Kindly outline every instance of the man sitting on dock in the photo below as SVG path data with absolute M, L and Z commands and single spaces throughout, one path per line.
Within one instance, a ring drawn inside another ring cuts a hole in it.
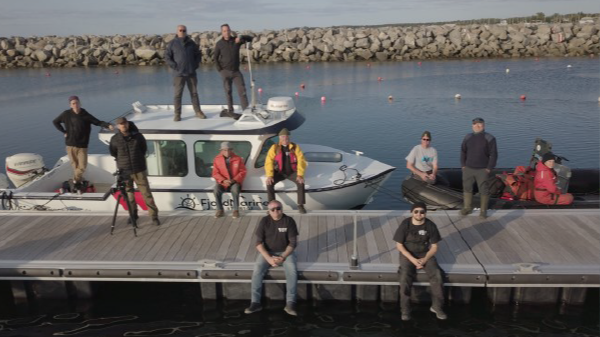
M 295 182 L 297 187 L 297 197 L 298 211 L 303 214 L 306 213 L 305 205 L 305 188 L 304 173 L 307 165 L 302 151 L 298 145 L 290 141 L 290 133 L 287 128 L 283 128 L 279 133 L 279 144 L 273 144 L 267 153 L 267 157 L 265 163 L 265 169 L 267 178 L 266 182 L 269 201 L 275 200 L 274 186 L 279 182 L 287 179 Z
M 115 157 L 117 167 L 119 170 L 122 178 L 126 180 L 126 186 L 129 202 L 133 209 L 133 215 L 137 220 L 137 205 L 135 196 L 133 183 L 135 182 L 143 197 L 149 211 L 153 224 L 160 225 L 158 217 L 158 209 L 156 205 L 148 182 L 146 158 L 147 146 L 145 137 L 137 130 L 137 127 L 133 128 L 124 116 L 116 119 L 116 123 L 119 131 L 111 139 L 109 147 L 111 156 Z
M 472 212 L 473 188 L 473 183 L 476 182 L 479 190 L 481 204 L 480 215 L 481 220 L 487 218 L 487 212 L 490 196 L 489 188 L 491 172 L 495 167 L 498 155 L 495 137 L 485 131 L 485 123 L 483 119 L 478 117 L 472 120 L 472 128 L 473 132 L 466 135 L 461 146 L 461 160 L 463 187 L 463 209 L 459 212 L 463 215 L 467 215 Z
M 438 167 L 438 157 L 436 149 L 430 146 L 432 139 L 430 131 L 424 131 L 421 137 L 421 144 L 414 147 L 406 158 L 407 163 L 406 167 L 411 171 L 414 178 L 424 181 L 430 184 L 435 184 Z
M 258 253 L 252 276 L 251 291 L 251 306 L 245 309 L 246 314 L 257 312 L 261 310 L 262 284 L 264 276 L 270 267 L 277 267 L 283 265 L 285 270 L 286 282 L 286 306 L 283 310 L 290 315 L 297 316 L 295 305 L 297 293 L 297 277 L 296 256 L 294 252 L 297 244 L 297 238 L 299 233 L 294 219 L 284 214 L 282 210 L 282 204 L 278 201 L 274 200 L 268 203 L 269 215 L 262 218 L 255 232 L 256 246 Z
M 53 122 L 55 127 L 64 134 L 67 153 L 71 163 L 74 172 L 73 179 L 74 190 L 81 191 L 83 180 L 83 176 L 87 166 L 88 147 L 91 130 L 91 124 L 113 130 L 113 125 L 99 120 L 81 107 L 80 101 L 78 96 L 69 96 L 70 109 L 63 111 Z
M 229 142 L 222 142 L 220 148 L 220 153 L 214 158 L 212 176 L 217 183 L 215 186 L 214 191 L 217 207 L 215 217 L 219 218 L 224 216 L 224 211 L 222 203 L 222 193 L 231 191 L 233 199 L 233 212 L 232 217 L 235 219 L 239 218 L 239 197 L 244 179 L 246 174 L 246 168 L 243 159 L 235 154 Z
M 441 241 L 441 237 L 436 225 L 434 222 L 426 218 L 426 205 L 420 201 L 412 205 L 411 210 L 412 216 L 402 221 L 394 235 L 394 241 L 396 241 L 396 247 L 400 254 L 400 286 L 401 320 L 406 321 L 411 320 L 411 290 L 413 282 L 417 274 L 417 269 L 424 269 L 426 274 L 429 279 L 432 297 L 432 305 L 429 310 L 437 315 L 435 316 L 441 320 L 448 319 L 442 308 L 444 304 L 443 283 L 441 271 L 434 256 L 437 252 L 438 248 L 437 242 Z

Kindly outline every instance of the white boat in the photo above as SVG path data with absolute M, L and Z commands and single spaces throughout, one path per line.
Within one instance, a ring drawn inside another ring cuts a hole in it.
M 217 153 L 221 142 L 226 141 L 230 142 L 236 154 L 244 158 L 248 170 L 241 195 L 240 205 L 242 210 L 266 209 L 268 203 L 265 182 L 264 160 L 269 147 L 278 141 L 277 134 L 283 127 L 294 130 L 301 126 L 305 119 L 296 109 L 292 99 L 287 97 L 270 98 L 266 105 L 259 104 L 245 110 L 239 120 L 219 116 L 224 106 L 218 105 L 201 105 L 208 119 L 197 119 L 191 106 L 182 106 L 182 122 L 173 122 L 173 105 L 143 105 L 137 101 L 133 109 L 123 115 L 134 123 L 146 138 L 148 145 L 147 161 L 150 185 L 159 211 L 169 211 L 181 209 L 194 211 L 214 210 L 216 204 L 212 189 L 216 183 L 211 177 L 213 159 Z M 384 183 L 395 168 L 370 158 L 321 145 L 299 144 L 304 153 L 308 163 L 305 176 L 306 206 L 307 210 L 338 209 L 356 209 L 369 203 L 380 186 Z M 116 167 L 114 158 L 107 154 L 90 154 L 84 178 L 93 184 L 95 191 L 81 194 L 59 192 L 63 182 L 72 178 L 72 169 L 67 156 L 60 158 L 51 170 L 43 172 L 39 168 L 27 171 L 11 170 L 7 175 L 31 175 L 30 180 L 17 188 L 0 190 L 1 201 L 0 209 L 43 210 L 113 211 L 116 203 L 115 176 Z M 285 209 L 296 209 L 296 185 L 289 180 L 276 184 L 276 196 L 283 204 Z M 108 145 L 114 131 L 102 130 L 99 135 L 100 140 Z M 231 209 L 232 203 L 231 195 L 227 192 L 223 198 L 225 209 Z M 28 160 L 26 154 L 20 163 L 39 163 L 42 159 Z

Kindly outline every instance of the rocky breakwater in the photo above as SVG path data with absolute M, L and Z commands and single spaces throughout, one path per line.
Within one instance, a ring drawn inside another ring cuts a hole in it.
M 255 37 L 251 45 L 251 57 L 258 62 L 305 62 L 369 60 L 374 61 L 506 57 L 580 56 L 600 53 L 600 24 L 576 24 L 566 23 L 536 25 L 524 24 L 502 25 L 446 25 L 399 27 L 357 28 L 306 28 L 255 33 L 246 33 Z M 166 44 L 174 38 L 174 34 L 156 35 L 41 37 L 20 37 L 0 38 L 0 67 L 6 68 L 27 67 L 60 67 L 138 65 L 154 65 L 163 64 Z M 214 46 L 220 36 L 216 31 L 191 34 L 203 52 L 203 63 L 211 63 Z M 246 58 L 246 51 L 242 50 L 242 57 Z

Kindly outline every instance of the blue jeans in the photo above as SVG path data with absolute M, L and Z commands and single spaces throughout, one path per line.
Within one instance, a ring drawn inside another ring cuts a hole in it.
M 262 289 L 263 283 L 262 283 L 264 276 L 270 267 L 271 267 L 261 254 L 258 253 L 252 276 L 251 291 L 251 303 L 260 303 L 261 301 Z M 296 265 L 297 259 L 294 251 L 292 254 L 287 257 L 283 264 L 285 270 L 286 282 L 286 302 L 296 302 L 297 290 L 297 270 Z M 277 256 L 282 254 L 284 252 L 274 252 L 276 253 L 268 252 L 271 256 L 275 255 Z

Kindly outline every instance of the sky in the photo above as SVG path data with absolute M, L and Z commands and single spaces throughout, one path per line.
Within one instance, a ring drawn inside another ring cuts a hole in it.
M 0 37 L 18 36 L 73 35 L 157 34 L 174 33 L 177 24 L 185 24 L 190 32 L 217 31 L 222 23 L 229 23 L 233 30 L 240 31 L 249 30 L 257 32 L 265 30 L 301 27 L 325 27 L 343 25 L 373 25 L 399 23 L 417 23 L 488 18 L 503 18 L 533 15 L 538 12 L 544 12 L 547 16 L 556 13 L 564 14 L 580 12 L 600 13 L 600 1 L 596 0 L 361 0 L 183 0 L 0 0 Z

